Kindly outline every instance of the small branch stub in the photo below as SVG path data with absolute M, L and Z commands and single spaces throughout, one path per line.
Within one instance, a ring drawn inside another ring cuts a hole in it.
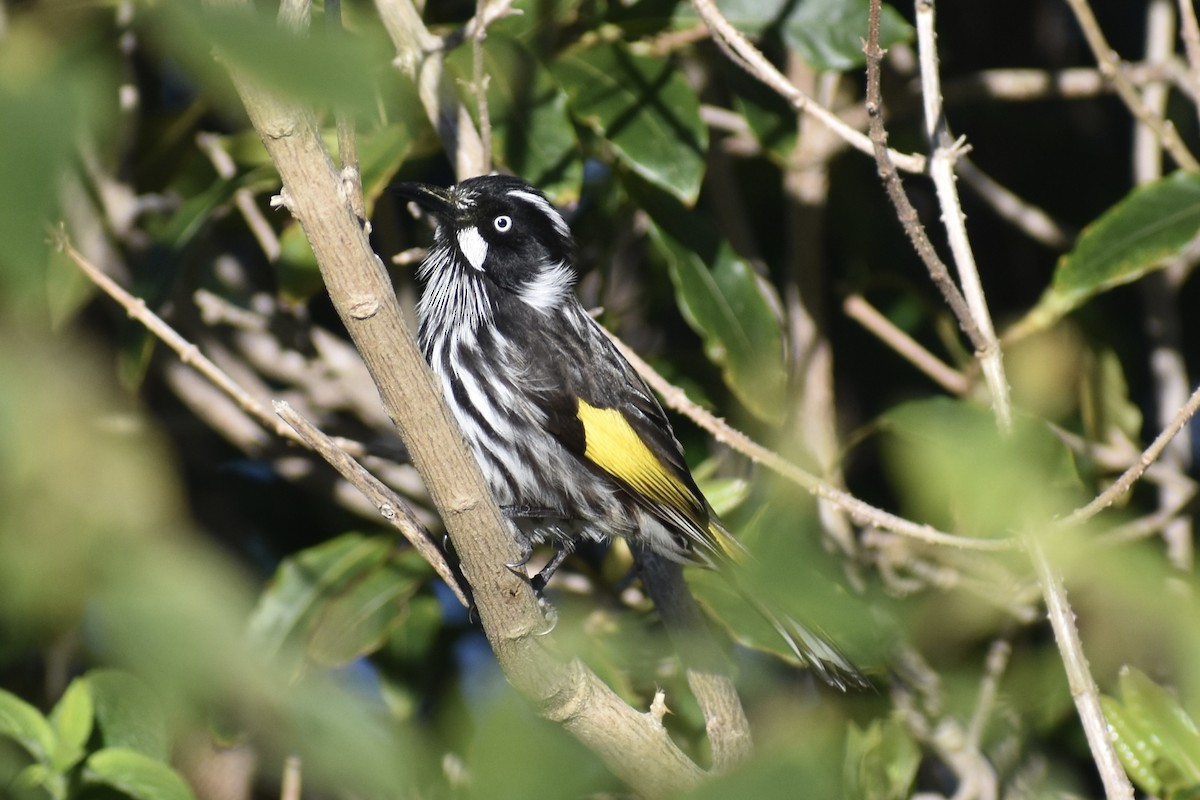
M 349 306 L 349 312 L 355 319 L 362 320 L 366 320 L 375 316 L 379 312 L 381 305 L 377 298 L 362 298 L 352 300 Z

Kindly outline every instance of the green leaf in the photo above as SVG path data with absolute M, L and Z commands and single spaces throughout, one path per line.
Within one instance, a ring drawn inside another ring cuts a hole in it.
M 231 69 L 288 99 L 345 110 L 370 111 L 376 95 L 374 81 L 390 59 L 381 38 L 330 32 L 325 25 L 311 25 L 302 35 L 283 29 L 272 16 L 254 13 L 242 8 L 201 7 L 194 2 L 158 3 L 148 18 L 153 38 L 215 87 L 225 86 L 224 69 Z
M 413 135 L 408 125 L 395 123 L 360 134 L 359 141 L 359 164 L 367 215 L 372 214 L 378 198 L 391 182 L 396 172 L 408 157 L 414 145 Z M 331 147 L 331 152 L 336 152 L 336 147 Z
M 1147 793 L 1168 798 L 1180 798 L 1193 795 L 1200 787 L 1200 734 L 1195 723 L 1172 696 L 1136 669 L 1124 666 L 1119 676 L 1120 700 L 1110 697 L 1101 697 L 1101 703 L 1118 755 L 1131 778 Z
M 852 722 L 847 733 L 845 769 L 847 795 L 862 800 L 900 800 L 907 798 L 921 759 L 921 751 L 902 724 L 892 717 L 884 720 L 876 719 L 864 730 Z
M 105 748 L 93 754 L 86 762 L 83 777 L 86 783 L 110 786 L 136 800 L 194 800 L 194 796 L 182 778 L 166 764 L 137 751 L 121 748 Z
M 577 139 L 567 106 L 567 97 L 552 76 L 519 41 L 490 31 L 484 47 L 484 73 L 487 77 L 487 100 L 492 129 L 494 157 L 498 162 L 543 190 L 557 203 L 565 204 L 578 199 L 582 168 Z M 458 47 L 447 58 L 447 67 L 457 76 L 464 104 L 477 118 L 478 103 L 467 87 L 473 76 L 473 55 L 471 47 Z
M 329 666 L 343 665 L 358 657 L 379 649 L 404 620 L 405 601 L 420 586 L 414 576 L 386 563 L 368 570 L 349 586 L 325 603 L 309 626 L 307 652 L 317 663 Z
M 1097 294 L 1136 280 L 1153 270 L 1163 267 L 1168 259 L 1182 250 L 1200 231 L 1200 176 L 1180 170 L 1163 179 L 1138 187 L 1083 230 L 1072 251 L 1060 257 L 1051 285 L 1036 305 L 1009 335 L 1024 335 L 1047 327 Z
M 1194 722 L 1171 695 L 1138 670 L 1125 666 L 1118 677 L 1123 705 L 1140 729 L 1152 735 L 1157 745 L 1159 759 L 1166 761 L 1177 776 L 1172 783 L 1175 787 L 1200 785 L 1200 735 Z M 1162 775 L 1164 765 L 1160 764 L 1157 771 Z
M 326 593 L 333 591 L 353 580 L 365 570 L 382 562 L 390 546 L 389 542 L 378 537 L 369 538 L 357 533 L 349 533 L 303 551 L 283 561 L 251 615 L 248 626 L 250 635 L 261 643 L 269 654 L 278 652 L 289 638 L 294 636 L 314 611 Z
M 94 708 L 90 683 L 85 676 L 72 681 L 50 714 L 49 720 L 55 732 L 56 741 L 50 762 L 52 768 L 60 772 L 66 772 L 83 757 L 88 739 L 92 731 L 94 719 Z
M 40 762 L 47 762 L 56 745 L 56 736 L 52 727 L 43 715 L 34 707 L 18 697 L 0 689 L 0 736 L 11 739 L 21 746 L 31 755 Z
M 703 493 L 719 516 L 728 514 L 742 504 L 750 494 L 751 486 L 750 482 L 742 478 L 709 478 L 705 479 L 697 476 L 696 479 Z M 711 459 L 704 464 L 715 463 L 715 459 Z
M 865 64 L 862 42 L 867 38 L 869 1 L 861 0 L 718 0 L 717 7 L 734 26 L 751 37 L 757 37 L 778 29 L 789 48 L 795 51 L 811 66 L 824 70 L 849 70 Z M 912 38 L 912 28 L 894 8 L 884 4 L 881 15 L 880 45 L 885 48 Z M 675 15 L 679 24 L 692 26 L 699 17 L 688 3 Z
M 1121 763 L 1132 780 L 1142 789 L 1150 795 L 1159 795 L 1163 785 L 1154 767 L 1158 755 L 1152 739 L 1128 713 L 1122 704 L 1114 698 L 1102 696 L 1100 700 L 1102 710 L 1106 719 L 1108 730 Z
M 279 653 L 288 641 L 305 642 L 308 655 L 323 664 L 340 664 L 379 647 L 402 620 L 403 605 L 399 602 L 416 590 L 420 573 L 395 556 L 393 538 L 385 536 L 367 537 L 360 534 L 346 534 L 284 560 L 251 616 L 250 633 L 271 653 Z
M 758 277 L 747 263 L 735 255 L 727 243 L 722 243 L 713 263 L 705 263 L 695 252 L 685 251 L 654 227 L 656 243 L 667 257 L 681 310 L 688 322 L 704 339 L 706 356 L 723 368 L 726 383 L 742 403 L 759 417 L 773 423 L 781 421 L 785 410 L 786 380 L 783 357 L 783 329 L 770 298 L 771 288 Z
M 97 56 L 98 47 L 59 46 L 36 24 L 14 24 L 6 31 L 0 53 L 0 119 L 8 122 L 0 125 L 0 265 L 0 303 L 6 317 L 40 311 L 45 308 L 47 245 L 47 226 L 56 222 L 65 180 L 78 160 L 79 143 L 101 140 L 116 114 L 116 78 L 110 64 Z
M 169 757 L 169 742 L 165 715 L 160 701 L 149 685 L 135 675 L 119 670 L 93 670 L 87 674 L 92 690 L 96 721 L 105 747 L 116 747 L 134 750 L 157 760 L 164 761 Z
M 1000 434 L 992 411 L 966 402 L 939 397 L 900 404 L 879 418 L 879 429 L 889 434 L 885 455 L 891 472 L 919 520 L 969 536 L 1007 536 L 1069 509 L 1077 499 L 1080 484 L 1071 453 L 1041 420 L 1018 416 L 1010 436 Z
M 608 141 L 619 160 L 648 181 L 666 190 L 686 204 L 692 204 L 698 195 L 704 170 L 704 159 L 708 144 L 707 130 L 700 118 L 698 98 L 680 73 L 667 61 L 636 55 L 620 43 L 605 43 L 572 51 L 558 59 L 552 67 L 553 73 L 568 94 L 573 115 Z
M 44 763 L 34 763 L 28 765 L 17 774 L 14 779 L 14 788 L 21 789 L 41 789 L 45 794 L 39 792 L 34 796 L 41 798 L 47 794 L 55 800 L 65 800 L 67 796 L 67 778 L 62 774 L 53 770 Z
M 421 664 L 427 662 L 438 635 L 443 626 L 443 615 L 440 603 L 435 596 L 421 594 L 413 597 L 406 605 L 406 612 L 386 644 L 389 657 L 413 664 Z
M 779 304 L 771 286 L 761 279 L 745 261 L 738 258 L 726 241 L 716 241 L 710 231 L 696 228 L 686 211 L 659 194 L 641 190 L 633 183 L 629 187 L 639 205 L 652 217 L 651 242 L 665 258 L 681 312 L 688 323 L 702 338 L 707 357 L 722 368 L 724 380 L 742 404 L 760 418 L 773 423 L 780 422 L 785 411 L 787 375 L 784 364 L 784 332 L 777 311 Z

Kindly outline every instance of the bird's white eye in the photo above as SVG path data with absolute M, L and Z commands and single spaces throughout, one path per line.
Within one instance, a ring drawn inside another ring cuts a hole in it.
M 513 220 L 507 215 L 500 215 L 495 218 L 493 223 L 496 231 L 502 233 L 507 233 L 513 227 Z

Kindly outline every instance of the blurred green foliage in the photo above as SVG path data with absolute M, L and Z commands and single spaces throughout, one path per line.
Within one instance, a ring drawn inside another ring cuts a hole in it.
M 1200 733 L 1194 721 L 1175 699 L 1141 672 L 1133 668 L 1124 668 L 1119 677 L 1120 700 L 1107 696 L 1102 698 L 1102 705 L 1123 765 L 1139 787 L 1149 794 L 1164 798 L 1195 797 L 1200 791 Z
M 0 5 L 0 797 L 203 799 L 211 754 L 249 748 L 256 763 L 241 780 L 259 797 L 276 797 L 284 758 L 299 755 L 306 789 L 321 797 L 577 797 L 626 791 L 594 756 L 521 703 L 504 682 L 477 627 L 419 560 L 339 486 L 323 463 L 261 433 L 93 287 L 49 244 L 54 228 L 262 398 L 289 397 L 328 431 L 364 444 L 367 465 L 398 487 L 436 531 L 436 516 L 322 296 L 313 255 L 295 221 L 270 204 L 279 179 L 240 107 L 225 65 L 316 111 L 333 150 L 335 111 L 354 118 L 371 235 L 384 260 L 429 241 L 385 188 L 396 180 L 454 181 L 449 159 L 370 2 L 346 0 L 346 32 L 328 30 L 318 2 L 307 34 L 281 31 L 268 1 L 248 13 L 186 2 L 27 2 Z M 966 192 L 967 215 L 996 320 L 1017 320 L 1004 345 L 1020 419 L 1013 437 L 1001 437 L 977 388 L 952 399 L 836 312 L 847 294 L 866 295 L 892 322 L 974 381 L 972 361 L 885 205 L 869 158 L 829 144 L 695 30 L 699 19 L 682 0 L 516 2 L 521 13 L 496 21 L 481 49 L 496 166 L 534 181 L 565 207 L 577 239 L 581 299 L 692 398 L 798 462 L 841 477 L 862 498 L 964 537 L 1037 536 L 1064 578 L 1126 767 L 1143 791 L 1177 799 L 1196 793 L 1200 654 L 1195 572 L 1166 553 L 1156 531 L 1121 525 L 1158 512 L 1157 486 L 1194 487 L 1194 470 L 1165 468 L 1086 530 L 1058 531 L 1052 522 L 1088 499 L 1155 433 L 1156 383 L 1139 290 L 1197 234 L 1196 176 L 1177 173 L 1138 188 L 1125 175 L 1127 114 L 1109 98 L 1009 104 L 976 95 L 946 109 L 985 170 L 1082 233 L 1065 254 L 1032 241 Z M 824 511 L 795 485 L 746 463 L 679 418 L 676 428 L 704 490 L 757 557 L 753 579 L 863 663 L 879 691 L 838 697 L 786 663 L 773 632 L 706 572 L 688 578 L 724 633 L 759 748 L 748 762 L 688 792 L 691 797 L 899 797 L 953 793 L 965 778 L 947 737 L 976 723 L 973 757 L 1004 797 L 1091 796 L 1099 790 L 1025 556 L 950 549 L 902 539 L 851 518 L 840 546 L 822 537 Z M 559 613 L 555 645 L 586 660 L 623 697 L 642 709 L 661 688 L 671 711 L 663 721 L 685 752 L 708 764 L 705 724 L 651 606 L 630 576 L 631 556 L 622 546 L 583 549 L 549 593 Z M 791 77 L 851 116 L 859 98 L 866 0 L 717 3 Z M 1045 0 L 1031 10 L 1000 3 L 949 4 L 938 22 L 947 89 L 983 68 L 1088 66 L 1085 55 L 1061 4 Z M 478 123 L 472 45 L 458 36 L 474 2 L 426 3 L 458 96 Z M 923 126 L 901 58 L 884 88 L 893 146 L 920 150 Z M 1096 0 L 1102 22 L 1126 55 L 1141 47 L 1139 4 Z M 822 453 L 804 415 L 825 392 L 836 416 L 819 423 L 845 440 Z M 912 34 L 905 6 L 884 9 L 884 44 L 903 56 Z M 1190 143 L 1198 138 L 1192 99 L 1173 93 L 1172 118 Z M 905 182 L 934 231 L 933 193 L 914 175 Z M 989 675 L 987 654 L 998 639 L 1012 648 L 1005 670 Z M 394 269 L 398 293 L 409 306 L 418 291 L 407 267 Z M 1200 359 L 1186 314 L 1179 357 Z M 1179 308 L 1200 302 L 1192 281 L 1180 281 Z M 809 368 L 832 353 L 826 386 Z

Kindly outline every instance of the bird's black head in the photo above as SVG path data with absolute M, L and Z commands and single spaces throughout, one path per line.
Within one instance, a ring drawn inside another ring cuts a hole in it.
M 540 191 L 518 178 L 494 175 L 471 178 L 449 188 L 413 183 L 398 185 L 396 191 L 429 211 L 437 223 L 436 243 L 422 269 L 423 277 L 433 284 L 440 279 L 483 280 L 486 285 L 511 293 L 535 309 L 544 310 L 556 306 L 569 292 L 573 282 L 571 235 L 565 220 Z

